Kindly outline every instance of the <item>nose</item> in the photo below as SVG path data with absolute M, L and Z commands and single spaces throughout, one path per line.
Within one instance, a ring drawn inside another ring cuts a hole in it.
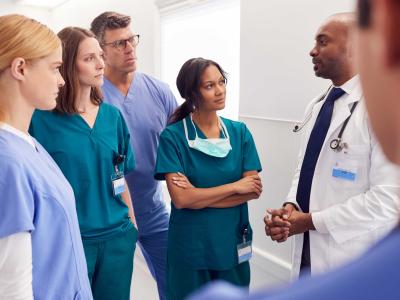
M 315 46 L 310 50 L 309 55 L 312 57 L 314 57 L 318 55 L 317 47 Z
M 59 72 L 58 81 L 57 83 L 59 88 L 60 88 L 65 85 L 65 82 L 61 74 Z
M 100 57 L 98 60 L 97 67 L 99 69 L 104 69 L 105 65 L 103 58 Z
M 216 95 L 219 95 L 224 93 L 226 89 L 225 85 L 216 85 Z
M 136 46 L 128 41 L 126 41 L 125 52 L 128 53 L 129 53 L 135 50 L 136 48 Z

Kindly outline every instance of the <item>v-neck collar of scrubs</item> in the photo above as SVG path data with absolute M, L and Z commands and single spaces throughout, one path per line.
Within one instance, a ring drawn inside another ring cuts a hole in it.
M 100 104 L 98 110 L 95 120 L 92 127 L 90 127 L 90 126 L 82 116 L 78 113 L 73 116 L 75 117 L 81 121 L 84 125 L 84 127 L 88 130 L 90 134 L 96 129 L 99 118 L 100 119 L 102 112 L 102 104 Z
M 128 96 L 134 92 L 132 90 L 135 83 L 137 81 L 137 77 L 140 76 L 140 73 L 134 72 L 132 80 L 130 83 L 128 90 L 126 95 L 125 95 L 109 80 L 105 77 L 104 78 L 104 84 L 105 84 L 112 87 L 120 96 L 120 98 L 124 101 L 128 99 L 130 99 L 132 98 Z
M 195 122 L 191 120 L 190 115 L 184 120 L 188 126 L 188 124 L 192 124 L 196 127 L 194 128 L 196 129 L 192 128 L 193 130 L 192 134 L 193 132 L 194 136 L 195 134 L 194 130 L 196 130 L 199 138 L 204 139 L 208 139 L 208 138 L 203 132 L 200 128 Z M 225 138 L 225 137 L 222 130 L 220 128 L 220 138 Z M 221 117 L 221 122 L 223 122 L 222 118 Z

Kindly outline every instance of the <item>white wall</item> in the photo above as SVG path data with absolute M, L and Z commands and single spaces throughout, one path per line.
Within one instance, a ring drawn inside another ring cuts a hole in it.
M 53 19 L 53 28 L 58 31 L 67 26 L 77 26 L 89 28 L 91 22 L 96 16 L 105 11 L 114 11 L 125 14 L 130 15 L 132 19 L 132 30 L 136 33 L 141 35 L 140 39 L 140 43 L 137 49 L 139 71 L 151 74 L 155 74 L 156 64 L 155 58 L 158 47 L 159 25 L 158 11 L 153 1 L 145 0 L 104 0 L 100 1 L 92 0 L 71 0 L 56 8 L 52 13 Z
M 300 135 L 292 133 L 293 121 L 301 120 L 307 103 L 315 96 L 329 85 L 328 81 L 314 77 L 309 51 L 313 46 L 315 33 L 319 25 L 325 18 L 334 13 L 353 10 L 355 4 L 353 0 L 322 1 L 318 0 L 241 0 L 241 34 L 240 97 L 239 118 L 247 123 L 254 136 L 264 169 L 262 175 L 264 190 L 262 198 L 250 204 L 250 215 L 255 233 L 255 260 L 259 269 L 253 285 L 269 285 L 267 273 L 272 272 L 277 279 L 287 279 L 289 274 L 291 241 L 284 244 L 274 243 L 265 237 L 262 219 L 266 207 L 279 207 L 284 201 L 290 186 L 291 180 L 296 164 Z
M 159 14 L 153 0 L 104 0 L 100 1 L 94 0 L 87 0 L 83 1 L 77 0 L 71 0 L 51 10 L 37 7 L 20 5 L 11 0 L 7 0 L 0 3 L 0 15 L 15 13 L 23 14 L 33 18 L 49 26 L 56 32 L 67 26 L 76 26 L 89 28 L 93 18 L 105 11 L 114 11 L 129 15 L 132 17 L 132 30 L 141 35 L 140 43 L 137 49 L 139 71 L 154 75 L 158 73 L 157 67 L 160 63 L 159 54 Z
M 50 10 L 43 9 L 24 5 L 19 5 L 15 4 L 13 0 L 4 0 L 0 2 L 0 15 L 13 14 L 20 14 L 28 16 L 37 20 L 46 25 L 51 27 L 52 25 L 52 19 Z

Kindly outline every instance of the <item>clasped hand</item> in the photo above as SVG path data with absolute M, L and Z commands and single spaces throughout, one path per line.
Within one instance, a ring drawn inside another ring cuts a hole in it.
M 286 204 L 285 207 L 277 209 L 267 209 L 267 212 L 264 218 L 265 228 L 265 232 L 268 237 L 269 235 L 271 239 L 280 243 L 286 241 L 290 236 L 306 232 L 306 231 L 315 229 L 311 218 L 311 214 L 298 211 L 293 204 Z

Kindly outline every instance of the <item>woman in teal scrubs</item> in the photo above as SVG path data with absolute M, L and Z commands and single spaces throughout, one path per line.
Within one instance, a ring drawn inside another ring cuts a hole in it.
M 137 231 L 133 224 L 134 220 L 130 196 L 124 181 L 124 175 L 134 169 L 134 158 L 130 146 L 130 136 L 124 120 L 120 112 L 112 106 L 101 102 L 102 96 L 99 88 L 103 82 L 104 63 L 102 58 L 103 53 L 99 44 L 91 32 L 80 28 L 69 27 L 62 30 L 58 35 L 63 45 L 63 64 L 60 71 L 65 80 L 65 86 L 61 89 L 57 99 L 57 105 L 54 111 L 36 111 L 33 116 L 30 131 L 42 144 L 54 159 L 72 186 L 75 195 L 78 217 L 87 263 L 89 277 L 94 299 L 127 300 L 129 296 Z
M 248 260 L 251 256 L 252 229 L 249 223 L 247 201 L 259 198 L 262 191 L 262 185 L 258 173 L 262 169 L 253 139 L 245 124 L 220 117 L 216 113 L 225 107 L 226 85 L 226 74 L 216 62 L 201 58 L 194 58 L 186 62 L 182 67 L 177 78 L 177 87 L 185 102 L 179 107 L 171 118 L 170 124 L 161 134 L 155 173 L 155 179 L 166 180 L 172 202 L 172 207 L 169 230 L 167 275 L 168 299 L 173 300 L 184 299 L 188 294 L 210 281 L 218 279 L 225 280 L 239 286 L 248 287 L 250 282 L 250 269 Z

